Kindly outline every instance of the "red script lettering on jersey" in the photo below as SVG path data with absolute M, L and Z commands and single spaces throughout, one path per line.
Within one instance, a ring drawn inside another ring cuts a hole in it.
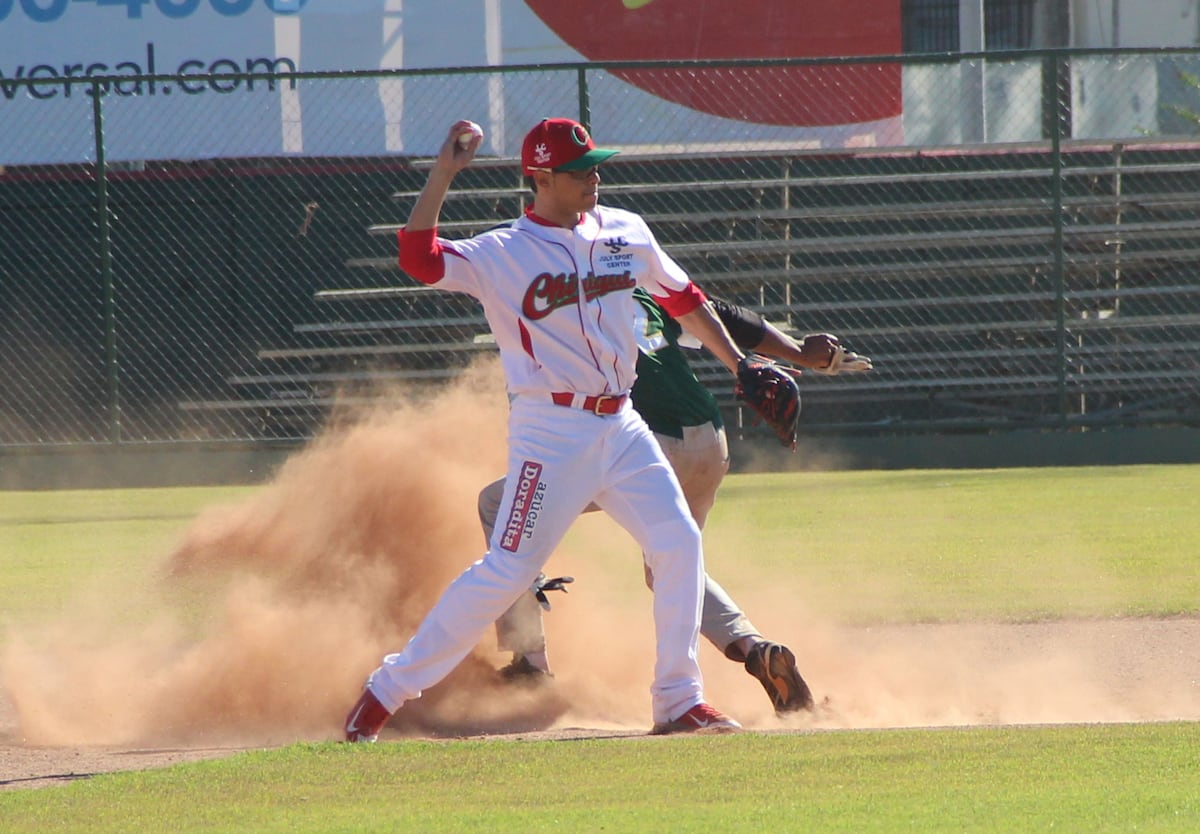
M 519 545 L 519 541 L 526 527 L 543 467 L 537 462 L 525 461 L 521 468 L 521 473 L 514 496 L 512 505 L 501 541 L 501 547 L 511 552 L 515 552 Z
M 558 274 L 542 273 L 536 277 L 527 290 L 522 303 L 523 314 L 530 320 L 537 320 L 545 317 L 558 308 L 577 303 L 579 296 L 579 281 L 576 274 Z M 588 302 L 613 292 L 632 289 L 637 284 L 628 270 L 622 273 L 596 275 L 590 272 L 582 281 L 584 299 Z

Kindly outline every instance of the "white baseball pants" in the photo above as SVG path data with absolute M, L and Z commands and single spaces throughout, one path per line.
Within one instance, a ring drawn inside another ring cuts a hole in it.
M 592 502 L 610 514 L 640 545 L 656 581 L 653 602 L 657 654 L 651 691 L 654 722 L 671 721 L 704 699 L 697 649 L 704 574 L 700 530 L 692 517 L 672 469 L 647 426 L 627 401 L 616 415 L 600 416 L 529 395 L 513 399 L 509 420 L 509 464 L 501 510 L 487 553 L 451 583 L 402 652 L 388 655 L 367 682 L 370 690 L 390 712 L 444 678 L 467 654 L 485 631 L 532 583 L 575 519 Z

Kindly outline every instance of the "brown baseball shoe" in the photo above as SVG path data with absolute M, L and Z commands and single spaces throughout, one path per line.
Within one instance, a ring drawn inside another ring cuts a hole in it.
M 536 666 L 528 660 L 526 656 L 522 655 L 515 658 L 507 665 L 498 670 L 498 674 L 502 681 L 509 684 L 530 685 L 537 686 L 550 683 L 554 676 L 550 673 Z
M 786 646 L 768 641 L 761 641 L 750 650 L 744 662 L 746 671 L 760 681 L 778 714 L 813 709 L 814 701 L 809 687 L 798 671 L 793 653 Z

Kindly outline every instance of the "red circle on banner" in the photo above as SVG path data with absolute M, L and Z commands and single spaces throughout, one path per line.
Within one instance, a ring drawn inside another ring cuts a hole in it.
M 692 0 L 592 0 L 584 5 L 556 0 L 525 0 L 533 12 L 562 39 L 590 61 L 732 59 L 870 56 L 900 53 L 900 4 L 895 0 L 721 0 L 709 4 Z M 797 126 L 819 126 L 855 123 L 898 116 L 901 111 L 901 65 L 894 63 L 819 66 L 661 70 L 613 70 L 614 75 L 658 97 L 713 115 L 762 124 Z

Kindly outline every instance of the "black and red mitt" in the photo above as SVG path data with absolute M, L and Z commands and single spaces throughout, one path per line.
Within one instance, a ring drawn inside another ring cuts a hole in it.
M 799 389 L 793 377 L 770 360 L 756 355 L 747 355 L 739 362 L 735 387 L 735 393 L 738 399 L 746 403 L 775 433 L 782 445 L 795 450 L 797 441 L 797 425 L 801 407 Z

